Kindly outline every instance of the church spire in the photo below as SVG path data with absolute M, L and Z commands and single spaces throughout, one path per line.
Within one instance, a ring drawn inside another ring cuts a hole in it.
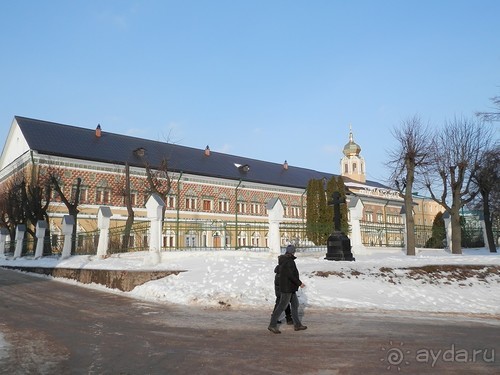
M 360 156 L 361 148 L 358 144 L 354 142 L 353 132 L 352 130 L 352 126 L 350 123 L 349 128 L 349 141 L 344 147 L 343 152 L 344 156 L 341 161 L 341 175 L 349 178 L 356 181 L 362 182 L 366 182 L 365 165 L 364 158 Z

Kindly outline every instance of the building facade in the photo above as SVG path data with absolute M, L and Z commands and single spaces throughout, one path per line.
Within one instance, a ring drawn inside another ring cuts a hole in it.
M 130 200 L 136 222 L 147 221 L 145 203 L 153 191 L 152 178 L 163 196 L 165 207 L 163 242 L 164 248 L 209 247 L 268 247 L 268 205 L 271 200 L 279 199 L 284 207 L 283 224 L 304 224 L 306 216 L 307 185 L 310 179 L 330 179 L 334 174 L 288 165 L 286 161 L 281 164 L 214 152 L 209 147 L 198 149 L 110 133 L 100 127 L 89 129 L 16 116 L 13 121 L 0 158 L 0 189 L 5 193 L 10 183 L 21 175 L 30 176 L 31 181 L 41 185 L 50 178 L 56 177 L 64 197 L 73 201 L 78 188 L 79 194 L 77 233 L 96 231 L 98 208 L 104 205 L 111 207 L 113 227 L 123 226 L 129 214 L 126 202 Z M 401 214 L 402 199 L 397 192 L 379 183 L 366 180 L 365 161 L 360 155 L 361 148 L 356 144 L 351 129 L 341 162 L 341 175 L 349 191 L 347 205 L 357 205 L 362 212 L 359 221 L 364 232 L 361 241 L 365 246 L 402 245 L 402 230 L 396 229 L 388 236 L 387 226 L 402 226 Z M 53 190 L 49 210 L 51 233 L 61 233 L 61 218 L 69 212 L 60 195 Z M 294 236 L 284 231 L 282 237 L 283 245 Z M 386 231 L 382 236 L 380 227 Z

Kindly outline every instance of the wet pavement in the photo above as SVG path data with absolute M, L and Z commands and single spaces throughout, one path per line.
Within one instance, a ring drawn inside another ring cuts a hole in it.
M 296 333 L 291 326 L 281 326 L 282 334 L 272 334 L 267 329 L 271 312 L 258 309 L 236 309 L 226 306 L 208 309 L 149 302 L 130 298 L 121 293 L 109 293 L 10 270 L 0 269 L 0 374 L 285 374 L 382 374 L 387 373 L 430 374 L 487 374 L 500 373 L 500 319 L 490 316 L 370 311 L 358 311 L 331 309 L 301 309 L 303 323 L 310 328 Z

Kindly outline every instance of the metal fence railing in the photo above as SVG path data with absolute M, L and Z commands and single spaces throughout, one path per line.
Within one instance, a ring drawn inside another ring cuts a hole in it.
M 404 246 L 404 231 L 405 227 L 404 224 L 384 223 L 377 223 L 365 221 L 360 221 L 361 235 L 363 245 L 375 247 L 379 246 L 392 247 L 400 247 Z
M 122 226 L 111 228 L 109 230 L 109 235 L 108 254 L 118 253 L 140 251 L 148 250 L 149 245 L 149 222 L 143 222 L 134 222 L 128 234 L 127 231 L 126 226 Z
M 179 220 L 163 222 L 161 251 L 223 250 L 269 251 L 269 224 L 265 222 L 229 222 L 217 220 Z M 326 251 L 326 239 L 333 232 L 332 224 L 281 223 L 279 228 L 282 249 L 291 242 L 303 251 Z M 149 250 L 150 223 L 146 221 L 133 223 L 129 233 L 123 225 L 109 229 L 109 237 L 108 254 Z M 404 224 L 380 223 L 360 221 L 362 245 L 373 247 L 404 247 Z M 416 247 L 442 248 L 446 245 L 444 229 L 415 225 Z M 72 254 L 77 255 L 96 255 L 101 231 L 97 230 L 92 232 L 78 233 L 74 240 Z M 462 248 L 485 247 L 482 228 L 467 226 L 462 229 Z M 64 243 L 64 235 L 52 234 L 44 238 L 43 256 L 61 255 Z M 34 256 L 38 240 L 29 237 L 24 239 L 21 256 Z M 4 252 L 7 257 L 13 256 L 18 241 L 6 241 Z M 500 229 L 494 227 L 494 239 L 497 247 Z
M 188 220 L 184 221 L 165 221 L 163 227 L 162 250 L 188 250 L 225 249 L 248 250 L 266 250 L 268 247 L 268 223 L 264 222 L 230 222 L 215 220 L 207 221 Z

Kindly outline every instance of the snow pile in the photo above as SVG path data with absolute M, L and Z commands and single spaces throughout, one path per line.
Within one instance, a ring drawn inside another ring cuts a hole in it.
M 412 258 L 397 250 L 376 248 L 361 254 L 355 254 L 356 262 L 325 261 L 323 253 L 297 253 L 297 266 L 306 288 L 298 291 L 300 303 L 309 308 L 373 309 L 489 314 L 500 315 L 500 256 L 484 249 L 464 250 L 464 255 L 453 255 L 443 250 L 422 250 Z M 272 309 L 274 302 L 274 268 L 277 262 L 276 256 L 266 253 L 235 251 L 209 251 L 177 252 L 161 252 L 161 261 L 147 270 L 184 270 L 178 274 L 148 282 L 126 293 L 136 298 L 180 304 L 191 304 L 211 307 Z M 0 259 L 0 265 L 102 269 L 144 270 L 143 261 L 148 252 L 139 252 L 114 255 L 106 259 L 98 259 L 93 256 L 74 256 L 62 261 L 54 258 L 45 258 L 38 260 L 23 258 L 15 260 Z M 95 288 L 107 289 L 99 285 L 91 285 Z

